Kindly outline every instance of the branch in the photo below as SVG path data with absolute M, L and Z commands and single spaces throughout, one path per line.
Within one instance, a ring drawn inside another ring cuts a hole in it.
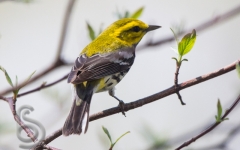
M 175 149 L 178 150 L 182 149 L 182 148 L 187 146 L 194 142 L 198 139 L 205 135 L 211 131 L 221 123 L 222 123 L 222 121 L 220 122 L 216 122 L 207 129 L 198 135 L 188 141 L 183 143 L 182 145 Z M 235 107 L 240 101 L 240 94 L 238 97 L 234 102 L 230 108 L 226 110 L 225 114 L 220 118 L 223 120 L 228 116 L 228 115 Z
M 63 50 L 63 48 L 65 40 L 68 27 L 71 14 L 75 1 L 76 0 L 69 0 L 67 8 L 65 14 L 63 22 L 63 26 L 62 26 L 60 39 L 57 51 L 56 61 L 57 60 L 61 59 L 61 53 Z
M 225 21 L 239 14 L 240 12 L 240 5 L 227 12 L 210 19 L 203 23 L 195 27 L 194 27 L 190 29 L 194 29 L 198 31 L 198 34 L 201 31 L 205 30 L 217 24 Z M 140 51 L 144 49 L 144 48 L 157 46 L 170 42 L 174 41 L 176 39 L 172 36 L 167 37 L 167 38 L 156 41 L 157 42 L 150 41 L 145 44 L 141 46 L 138 46 L 138 51 Z M 190 30 L 185 30 L 179 33 L 179 35 L 181 35 L 187 31 L 189 31 Z
M 49 84 L 46 84 L 44 83 L 38 87 L 29 91 L 19 94 L 16 96 L 18 98 L 22 96 L 24 96 L 35 92 L 40 91 L 40 90 L 54 85 L 60 82 L 68 77 L 68 74 L 63 77 Z M 8 102 L 8 99 L 13 99 L 13 97 L 5 97 L 0 95 L 0 99 L 4 100 L 4 101 Z
M 63 61 L 61 57 L 61 52 L 62 54 L 65 39 L 69 23 L 70 17 L 75 1 L 76 0 L 69 0 L 69 1 L 65 14 L 63 22 L 63 25 L 61 30 L 61 34 L 57 50 L 57 54 L 55 59 L 52 65 L 47 68 L 43 71 L 41 72 L 37 75 L 32 78 L 28 83 L 31 83 L 35 81 L 52 71 L 61 66 L 66 65 L 67 65 L 67 63 Z M 9 88 L 5 90 L 1 92 L 0 91 L 0 95 L 4 95 L 11 92 L 12 90 L 12 88 Z M 23 82 L 18 85 L 20 86 L 24 85 L 24 82 Z
M 222 141 L 218 142 L 218 144 L 216 144 L 216 145 L 203 148 L 201 148 L 201 150 L 205 150 L 218 149 L 226 149 L 228 144 L 229 143 L 237 136 L 240 130 L 240 124 L 238 125 L 231 130 L 228 134 Z
M 24 121 L 23 123 L 18 115 L 17 115 L 15 107 L 16 100 L 15 100 L 12 98 L 8 98 L 6 99 L 10 107 L 12 113 L 15 120 L 27 134 L 27 136 L 31 138 L 31 140 L 35 143 L 37 140 L 37 138 L 35 138 L 33 133 L 24 123 Z
M 20 97 L 25 95 L 30 94 L 34 92 L 39 91 L 42 89 L 49 87 L 56 84 L 60 82 L 68 77 L 68 74 L 66 75 L 65 76 L 61 78 L 56 81 L 52 82 L 53 83 L 47 84 L 43 83 L 43 84 L 36 88 L 31 90 L 17 95 L 17 97 Z M 0 98 L 1 100 L 1 95 Z
M 178 98 L 180 101 L 182 105 L 187 105 L 183 102 L 182 97 L 181 95 L 180 95 L 178 83 L 178 78 L 179 72 L 182 62 L 182 61 L 181 59 L 179 63 L 176 58 L 176 69 L 175 73 L 174 84 L 177 96 L 178 96 Z
M 235 69 L 236 65 L 239 61 L 236 61 L 231 64 L 225 67 L 218 70 L 205 75 L 203 75 L 185 82 L 179 84 L 179 90 L 181 90 L 200 83 L 213 78 L 217 77 L 221 75 L 229 72 Z M 172 94 L 176 93 L 176 91 L 175 86 L 173 86 L 161 92 L 160 92 L 144 98 L 129 103 L 125 103 L 124 108 L 125 111 L 131 110 L 142 106 L 168 96 Z M 93 121 L 102 118 L 121 112 L 121 108 L 119 107 L 114 107 L 97 113 L 90 116 L 90 121 Z M 38 145 L 38 148 L 41 148 L 43 144 L 47 144 L 49 143 L 55 139 L 62 135 L 62 128 L 56 131 L 51 135 L 48 136 L 42 143 L 42 145 L 40 145 Z

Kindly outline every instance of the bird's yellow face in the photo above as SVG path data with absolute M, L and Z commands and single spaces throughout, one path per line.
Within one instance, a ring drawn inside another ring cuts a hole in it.
M 154 30 L 160 28 L 160 26 L 158 26 L 148 25 L 143 22 L 139 20 L 128 18 L 118 20 L 111 25 L 105 30 L 93 41 L 86 47 L 85 47 L 81 53 L 81 54 L 85 54 L 89 57 L 95 54 L 100 54 L 112 52 L 116 50 L 118 50 L 124 47 L 132 47 L 137 45 L 145 34 L 149 31 Z
M 143 22 L 138 20 L 132 19 L 123 19 L 114 23 L 113 26 L 115 26 L 109 35 L 114 38 L 116 38 L 122 41 L 122 42 L 126 42 L 130 45 L 133 45 L 138 43 L 147 32 L 147 30 L 149 26 Z

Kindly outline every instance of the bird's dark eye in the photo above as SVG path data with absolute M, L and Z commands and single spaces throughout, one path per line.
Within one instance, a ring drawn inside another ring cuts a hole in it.
M 131 29 L 135 32 L 139 32 L 140 31 L 140 27 L 139 26 L 135 26 Z

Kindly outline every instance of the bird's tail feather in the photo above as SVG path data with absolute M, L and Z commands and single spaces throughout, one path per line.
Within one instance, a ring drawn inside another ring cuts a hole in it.
M 87 90 L 83 99 L 80 99 L 75 91 L 75 94 L 73 104 L 70 112 L 69 115 L 66 120 L 62 130 L 63 135 L 67 136 L 71 134 L 81 134 L 83 131 L 85 134 L 88 128 L 89 118 L 89 113 L 91 100 L 93 93 L 93 91 L 91 90 Z

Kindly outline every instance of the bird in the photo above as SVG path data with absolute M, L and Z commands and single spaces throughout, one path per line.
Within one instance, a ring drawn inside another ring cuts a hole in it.
M 107 28 L 95 39 L 83 49 L 79 56 L 76 59 L 74 65 L 71 70 L 68 76 L 67 82 L 71 83 L 72 87 L 73 103 L 69 114 L 66 120 L 62 129 L 63 136 L 68 136 L 72 134 L 81 134 L 82 132 L 86 133 L 88 128 L 89 120 L 89 113 L 92 96 L 95 93 L 103 92 L 104 91 L 108 91 L 109 95 L 119 101 L 119 105 L 124 115 L 124 102 L 114 95 L 114 88 L 123 78 L 127 74 L 134 62 L 135 56 L 135 51 L 136 47 L 146 33 L 153 30 L 160 28 L 162 26 L 153 25 L 149 25 L 139 20 L 130 18 L 124 18 L 114 22 Z

